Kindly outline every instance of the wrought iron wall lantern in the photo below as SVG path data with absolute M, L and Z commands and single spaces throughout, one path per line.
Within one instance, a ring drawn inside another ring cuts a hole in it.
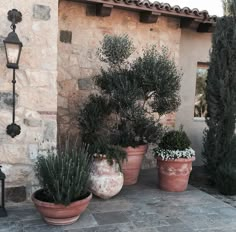
M 7 215 L 7 213 L 5 207 L 5 174 L 2 172 L 1 167 L 3 166 L 0 166 L 0 174 L 1 190 L 1 197 L 0 212 L 0 217 L 6 217 Z
M 13 30 L 9 33 L 7 37 L 3 42 L 4 42 L 5 49 L 7 62 L 7 68 L 13 69 L 13 78 L 12 82 L 13 86 L 13 98 L 12 102 L 13 106 L 12 123 L 11 124 L 7 126 L 7 134 L 14 138 L 15 136 L 20 134 L 21 130 L 20 126 L 15 123 L 15 86 L 16 82 L 15 77 L 15 70 L 19 68 L 18 64 L 20 59 L 21 51 L 23 45 L 19 39 L 18 36 L 15 31 L 16 29 L 16 24 L 22 21 L 22 13 L 15 9 L 13 9 L 8 12 L 8 20 L 12 23 L 10 28 Z

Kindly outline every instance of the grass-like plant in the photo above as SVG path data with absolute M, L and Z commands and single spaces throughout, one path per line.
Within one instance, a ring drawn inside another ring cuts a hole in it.
M 46 156 L 38 156 L 35 166 L 35 172 L 42 190 L 37 192 L 35 197 L 40 200 L 54 203 L 58 204 L 69 205 L 70 203 L 83 198 L 88 194 L 87 184 L 90 171 L 90 159 L 89 150 L 88 146 L 84 145 L 80 147 L 74 145 L 71 147 L 67 141 L 64 147 L 58 150 L 57 155 L 51 152 Z

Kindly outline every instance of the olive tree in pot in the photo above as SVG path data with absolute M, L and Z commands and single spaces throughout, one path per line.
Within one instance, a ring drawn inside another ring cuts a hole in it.
M 32 194 L 32 200 L 39 212 L 47 223 L 55 225 L 65 225 L 74 223 L 78 219 L 80 215 L 87 207 L 93 195 L 89 192 L 87 187 L 90 170 L 90 158 L 87 145 L 79 147 L 76 146 L 70 147 L 68 141 L 64 147 L 65 148 L 58 149 L 57 155 L 51 152 L 46 156 L 39 156 L 36 161 L 35 168 L 36 177 L 38 178 L 41 188 Z
M 109 115 L 111 112 L 111 108 L 109 103 L 105 97 L 97 95 L 90 95 L 87 101 L 80 110 L 79 117 L 79 123 L 81 134 L 82 140 L 90 145 L 90 151 L 93 155 L 92 165 L 89 180 L 89 188 L 92 193 L 97 196 L 104 199 L 108 199 L 118 194 L 123 187 L 124 179 L 123 174 L 121 171 L 121 164 L 126 157 L 125 151 L 118 146 L 112 145 L 110 139 L 110 132 L 107 126 L 109 119 Z
M 178 131 L 172 130 L 166 133 L 162 139 L 161 143 L 154 149 L 154 153 L 157 159 L 158 174 L 159 180 L 159 187 L 163 190 L 174 192 L 181 192 L 186 190 L 188 183 L 190 173 L 192 169 L 192 163 L 195 159 L 195 154 L 194 150 L 190 147 L 191 143 L 187 135 L 183 130 L 182 125 Z
M 160 116 L 167 113 L 175 111 L 180 103 L 178 93 L 180 86 L 180 80 L 181 74 L 177 69 L 173 61 L 169 59 L 168 49 L 163 49 L 160 53 L 155 46 L 144 49 L 143 55 L 131 61 L 131 55 L 135 55 L 133 43 L 127 35 L 106 35 L 101 43 L 101 47 L 98 50 L 99 59 L 105 63 L 105 68 L 101 68 L 100 74 L 95 77 L 95 82 L 101 93 L 96 97 L 103 99 L 106 103 L 105 112 L 98 117 L 102 120 L 103 132 L 108 131 L 109 144 L 122 147 L 126 152 L 127 156 L 122 165 L 122 170 L 124 174 L 124 185 L 135 184 L 137 181 L 143 157 L 147 149 L 148 143 L 153 143 L 159 141 L 163 134 L 163 128 L 160 122 Z

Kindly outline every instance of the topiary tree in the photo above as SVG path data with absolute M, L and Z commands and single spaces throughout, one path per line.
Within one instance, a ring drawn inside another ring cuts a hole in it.
M 225 181 L 224 177 L 229 171 L 234 165 L 228 165 L 229 163 L 233 164 L 236 160 L 236 137 L 235 133 L 236 113 L 236 28 L 231 25 L 235 25 L 236 21 L 235 15 L 228 16 L 218 19 L 212 41 L 212 49 L 210 65 L 208 73 L 206 91 L 207 110 L 206 121 L 208 128 L 205 132 L 203 154 L 205 165 L 209 175 L 211 182 L 216 184 L 220 188 L 225 185 L 219 183 Z M 232 177 L 233 181 L 229 181 L 224 184 L 230 184 L 235 185 L 236 179 Z M 231 12 L 235 12 L 233 5 L 230 5 Z M 236 1 L 233 0 L 229 3 L 236 5 Z M 219 191 L 226 193 L 225 191 Z M 232 169 L 230 172 L 233 173 Z
M 163 128 L 159 122 L 161 115 L 175 111 L 178 107 L 180 103 L 179 93 L 181 73 L 177 69 L 173 60 L 169 58 L 168 50 L 165 48 L 159 52 L 155 46 L 145 49 L 143 55 L 131 62 L 130 57 L 134 51 L 133 41 L 126 35 L 106 35 L 101 43 L 101 47 L 98 50 L 98 55 L 101 61 L 106 64 L 105 68 L 101 68 L 100 74 L 95 77 L 95 85 L 100 89 L 100 94 L 89 98 L 89 100 L 80 112 L 79 122 L 83 139 L 86 140 L 93 137 L 93 144 L 99 142 L 103 148 L 107 144 L 118 145 L 124 147 L 131 146 L 135 147 L 139 145 L 158 142 L 161 138 L 163 133 Z M 97 104 L 98 99 L 102 100 L 102 105 Z M 158 117 L 154 117 L 152 113 L 158 113 Z M 101 143 L 102 139 L 106 143 Z M 95 105 L 92 108 L 91 104 Z M 91 111 L 91 113 L 85 113 Z

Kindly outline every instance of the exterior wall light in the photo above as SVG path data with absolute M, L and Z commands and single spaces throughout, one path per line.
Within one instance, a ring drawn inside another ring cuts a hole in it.
M 0 174 L 1 190 L 1 197 L 0 212 L 0 217 L 6 217 L 7 215 L 7 213 L 5 207 L 5 175 L 1 170 L 2 165 L 1 167 L 0 165 Z
M 15 70 L 19 68 L 18 64 L 20 59 L 21 51 L 23 45 L 19 39 L 18 36 L 15 31 L 16 27 L 16 24 L 22 21 L 22 13 L 15 9 L 13 9 L 8 12 L 8 20 L 12 22 L 11 26 L 12 32 L 9 33 L 7 37 L 3 42 L 4 42 L 5 49 L 7 62 L 7 68 L 13 69 L 13 78 L 12 82 L 13 86 L 13 109 L 12 120 L 12 124 L 8 125 L 7 128 L 7 134 L 14 138 L 15 136 L 20 134 L 21 130 L 20 126 L 15 123 L 15 86 L 16 82 L 15 77 Z

